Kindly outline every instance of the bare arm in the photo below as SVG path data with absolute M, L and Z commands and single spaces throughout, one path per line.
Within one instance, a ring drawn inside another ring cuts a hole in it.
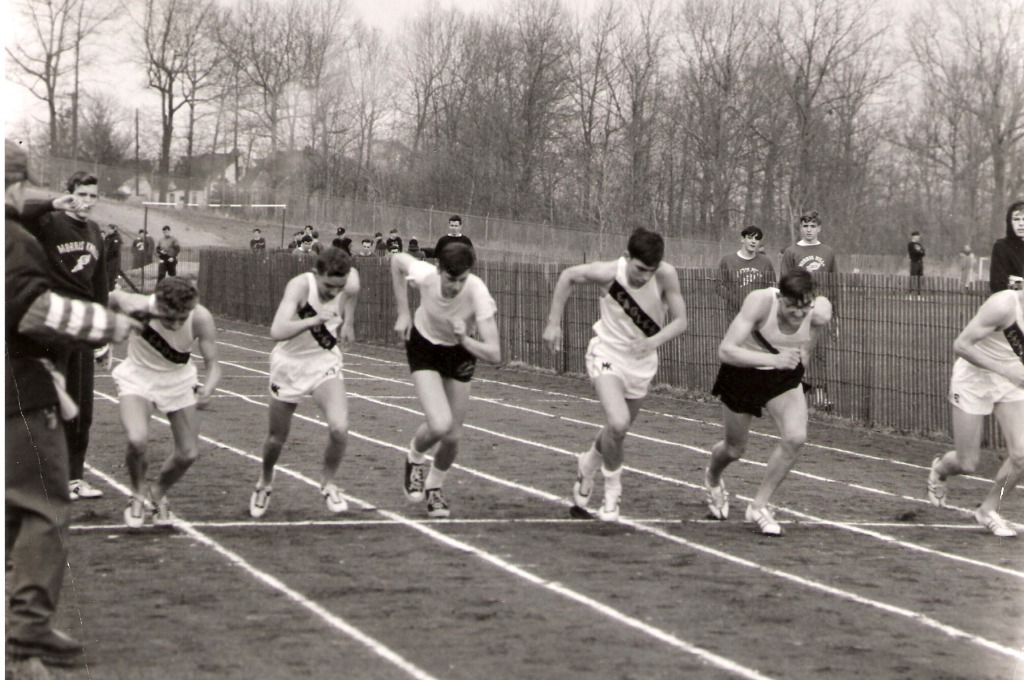
M 774 292 L 768 288 L 754 291 L 747 295 L 739 312 L 730 325 L 719 347 L 718 356 L 723 363 L 740 367 L 754 367 L 769 366 L 780 369 L 794 369 L 801 360 L 801 351 L 794 349 L 785 349 L 776 354 L 770 354 L 749 349 L 742 346 L 743 342 L 766 321 L 771 311 Z
M 826 298 L 822 296 L 817 296 L 815 300 L 810 326 L 811 340 L 801 351 L 803 361 L 805 365 L 809 365 L 812 353 L 819 339 L 821 332 L 832 322 L 832 306 L 830 301 Z
M 345 291 L 346 299 L 343 312 L 344 318 L 342 326 L 339 332 L 340 337 L 338 338 L 344 350 L 351 343 L 355 341 L 354 325 L 357 301 L 361 286 L 358 270 L 352 269 L 345 287 Z
M 454 332 L 460 344 L 473 355 L 481 360 L 496 364 L 501 362 L 499 335 L 495 316 L 492 316 L 478 323 L 478 332 L 480 339 L 475 338 L 466 334 L 466 325 L 461 319 L 457 319 L 452 322 Z
M 556 352 L 561 351 L 562 338 L 561 321 L 567 301 L 575 285 L 579 283 L 595 283 L 601 285 L 609 285 L 614 279 L 617 269 L 617 261 L 599 261 L 590 263 L 572 266 L 562 271 L 556 283 L 552 296 L 552 300 L 547 323 L 543 332 L 543 342 L 551 351 Z
M 1008 364 L 995 361 L 986 354 L 978 351 L 975 344 L 995 332 L 1001 331 L 1013 323 L 1015 318 L 1015 291 L 1003 291 L 988 298 L 954 342 L 953 347 L 956 355 L 979 367 L 1004 376 L 1019 385 L 1024 385 L 1024 362 L 1015 361 Z
M 308 297 L 307 284 L 304 276 L 294 278 L 288 283 L 272 323 L 270 331 L 271 338 L 276 341 L 283 341 L 296 336 L 317 326 L 330 318 L 331 314 L 325 316 L 319 315 L 303 319 L 298 316 L 299 307 L 307 301 Z
M 412 263 L 416 262 L 415 258 L 405 253 L 397 253 L 390 260 L 390 268 L 398 315 L 394 328 L 402 336 L 403 340 L 409 340 L 412 326 L 411 312 L 409 306 L 407 284 L 407 276 Z
M 216 340 L 216 326 L 212 315 L 204 306 L 198 305 L 193 313 L 193 325 L 199 344 L 199 350 L 204 359 L 206 375 L 202 388 L 197 396 L 198 402 L 198 408 L 205 408 L 209 405 L 210 399 L 221 379 L 222 370 L 220 365 Z

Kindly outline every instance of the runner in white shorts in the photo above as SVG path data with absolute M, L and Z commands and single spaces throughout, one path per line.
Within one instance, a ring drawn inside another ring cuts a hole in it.
M 217 353 L 215 324 L 211 313 L 198 302 L 198 293 L 192 282 L 176 277 L 166 277 L 158 283 L 153 297 L 117 291 L 110 292 L 110 306 L 147 320 L 142 332 L 129 338 L 126 359 L 111 372 L 118 390 L 121 419 L 128 439 L 126 458 L 132 494 L 124 513 L 125 523 L 133 529 L 144 525 L 147 514 L 154 513 L 154 525 L 169 525 L 173 523 L 167 500 L 167 492 L 186 472 L 198 457 L 198 408 L 205 408 L 222 375 Z M 175 451 L 164 462 L 156 481 L 144 493 L 143 488 L 148 466 L 147 451 L 150 418 L 154 410 L 165 412 L 173 434 Z M 206 382 L 200 386 L 196 367 L 191 358 L 191 349 L 197 339 L 206 370 Z
M 574 515 L 588 506 L 597 470 L 601 470 L 604 481 L 604 499 L 597 514 L 602 521 L 616 521 L 619 517 L 624 439 L 639 411 L 658 366 L 657 348 L 684 332 L 687 326 L 686 309 L 675 268 L 663 261 L 664 243 L 660 234 L 640 228 L 629 237 L 626 255 L 616 260 L 595 262 L 569 267 L 561 273 L 555 287 L 543 339 L 550 351 L 560 352 L 562 348 L 561 318 L 567 301 L 575 284 L 590 283 L 600 286 L 600 317 L 593 327 L 596 336 L 590 342 L 586 356 L 586 367 L 604 412 L 605 424 L 590 448 L 578 457 L 577 480 L 573 487 Z M 667 324 L 667 313 L 673 318 Z
M 997 472 L 992 486 L 975 513 L 976 521 L 996 536 L 1009 538 L 1017 535 L 1016 529 L 998 513 L 1002 498 L 1014 488 L 1024 472 L 1024 290 L 1009 289 L 998 292 L 989 297 L 954 342 L 954 351 L 958 357 L 954 365 L 950 385 L 949 398 L 952 405 L 954 449 L 936 457 L 932 464 L 927 483 L 928 500 L 936 507 L 944 506 L 948 495 L 947 480 L 950 476 L 973 473 L 978 463 L 985 416 L 994 412 L 1007 444 L 1007 458 Z
M 289 281 L 272 323 L 270 335 L 277 342 L 270 357 L 270 383 L 269 432 L 263 446 L 261 474 L 250 500 L 250 515 L 255 518 L 262 517 L 268 509 L 273 488 L 274 468 L 289 434 L 292 417 L 302 397 L 312 396 L 324 415 L 328 428 L 328 439 L 324 452 L 320 491 L 329 511 L 335 513 L 344 512 L 349 505 L 336 484 L 337 473 L 346 451 L 348 430 L 348 408 L 342 369 L 342 348 L 354 339 L 355 306 L 360 288 L 359 273 L 353 269 L 350 255 L 342 249 L 332 247 L 324 250 L 317 256 L 314 270 L 298 275 Z

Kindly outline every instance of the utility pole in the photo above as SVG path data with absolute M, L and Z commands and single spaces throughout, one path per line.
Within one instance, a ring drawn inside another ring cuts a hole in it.
M 137 107 L 135 110 L 135 185 L 135 196 L 139 196 L 139 173 L 140 169 L 139 162 L 139 112 Z

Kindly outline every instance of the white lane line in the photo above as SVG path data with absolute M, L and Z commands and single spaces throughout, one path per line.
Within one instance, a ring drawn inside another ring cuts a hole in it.
M 234 565 L 315 615 L 335 629 L 362 644 L 371 651 L 417 680 L 437 680 L 434 676 L 408 661 L 386 646 L 287 585 L 275 577 L 253 566 L 239 555 L 223 546 L 197 529 L 190 523 L 175 514 L 174 519 L 174 527 L 181 530 L 195 540 L 209 547 Z M 126 496 L 131 496 L 131 490 L 108 475 L 88 464 L 89 470 Z M 117 404 L 116 398 L 97 392 L 102 397 Z M 169 426 L 169 422 L 162 418 L 155 419 Z
M 768 676 L 681 639 L 661 629 L 634 618 L 583 594 L 541 577 L 498 556 L 446 535 L 421 522 L 412 521 L 400 515 L 383 509 L 346 493 L 344 497 L 364 508 L 372 509 L 392 521 L 420 532 L 431 538 L 456 550 L 470 554 L 534 585 L 544 588 L 592 609 L 621 624 L 625 625 L 729 672 L 754 680 L 770 680 Z M 175 525 L 209 546 L 272 587 L 279 589 L 294 600 L 318 614 L 331 616 L 327 621 L 333 625 L 341 624 L 362 642 L 379 643 L 295 592 L 273 577 L 252 567 L 239 556 L 227 550 L 175 515 Z M 259 462 L 260 457 L 201 434 L 200 439 L 246 458 Z M 319 488 L 319 482 L 279 464 L 276 469 L 314 488 Z M 406 448 L 350 432 L 350 435 L 386 448 L 404 452 Z M 105 474 L 89 469 L 128 496 L 130 491 Z M 373 647 L 375 652 L 387 651 L 413 669 L 419 670 L 382 645 L 380 651 Z M 324 425 L 296 413 L 294 417 Z M 107 400 L 116 401 L 108 395 L 100 394 Z
M 349 519 L 329 520 L 259 521 L 194 521 L 189 523 L 194 527 L 214 529 L 223 528 L 255 528 L 278 527 L 294 528 L 313 527 L 340 527 L 351 526 L 366 527 L 379 526 L 386 527 L 401 526 L 405 523 L 385 519 L 371 520 Z M 411 518 L 409 521 L 427 524 L 444 525 L 484 525 L 488 526 L 515 525 L 579 525 L 581 520 L 569 518 L 473 518 L 421 519 Z M 978 533 L 985 531 L 982 527 L 963 524 L 891 523 L 857 523 L 858 526 L 938 530 L 968 531 Z M 639 524 L 662 525 L 683 525 L 687 524 L 710 525 L 722 525 L 721 519 L 692 519 L 654 518 L 630 520 Z M 116 531 L 136 532 L 122 524 L 74 524 L 69 528 L 74 532 L 88 533 L 93 532 Z M 778 523 L 788 526 L 830 526 L 832 522 L 784 521 Z M 377 507 L 369 506 L 362 511 L 378 511 Z

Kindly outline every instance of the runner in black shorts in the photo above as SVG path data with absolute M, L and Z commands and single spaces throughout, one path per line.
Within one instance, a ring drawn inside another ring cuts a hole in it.
M 820 332 L 831 321 L 831 303 L 824 297 L 815 295 L 815 282 L 807 270 L 795 268 L 782 275 L 778 287 L 754 291 L 748 294 L 719 347 L 719 355 L 722 365 L 712 393 L 722 398 L 725 438 L 714 445 L 704 481 L 707 503 L 712 517 L 723 520 L 728 517 L 729 501 L 721 476 L 726 467 L 744 455 L 751 419 L 766 409 L 776 423 L 781 436 L 768 461 L 766 475 L 746 513 L 747 521 L 757 523 L 762 534 L 781 535 L 782 531 L 768 507 L 768 502 L 794 464 L 806 439 L 807 405 L 802 382 L 804 368 Z
M 475 261 L 473 248 L 454 242 L 443 249 L 435 266 L 405 253 L 392 254 L 390 265 L 398 312 L 395 328 L 405 340 L 412 378 L 425 418 L 412 439 L 405 465 L 404 490 L 410 502 L 427 501 L 427 516 L 444 519 L 450 515 L 448 503 L 441 492 L 444 480 L 457 455 L 463 424 L 469 406 L 470 384 L 477 359 L 495 363 L 501 361 L 495 303 L 484 282 L 470 271 Z M 410 313 L 407 284 L 416 285 L 420 294 L 420 304 L 413 317 Z M 426 454 L 436 446 L 433 463 L 428 475 L 424 473 Z

